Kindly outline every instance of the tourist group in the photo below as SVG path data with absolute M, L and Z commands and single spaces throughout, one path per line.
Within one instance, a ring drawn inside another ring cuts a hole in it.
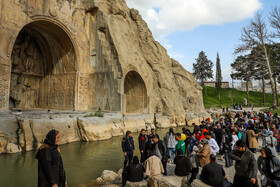
M 151 134 L 147 135 L 147 130 L 142 129 L 138 138 L 140 152 L 141 156 L 140 160 L 135 154 L 135 149 L 134 142 L 131 131 L 127 131 L 125 136 L 122 140 L 121 147 L 125 156 L 122 178 L 122 184 L 124 187 L 127 181 L 138 182 L 146 178 L 150 178 L 173 173 L 168 168 L 173 165 L 175 175 L 185 177 L 186 179 L 186 185 L 191 185 L 196 178 L 207 184 L 216 187 L 221 187 L 232 186 L 237 187 L 263 186 L 280 187 L 280 162 L 278 158 L 278 153 L 280 150 L 280 145 L 279 120 L 278 115 L 272 115 L 269 111 L 256 113 L 244 111 L 233 116 L 227 112 L 224 117 L 215 122 L 211 122 L 209 118 L 199 124 L 192 123 L 193 131 L 186 128 L 182 128 L 182 132 L 175 133 L 171 127 L 161 140 L 155 129 L 151 129 Z M 60 154 L 60 150 L 57 146 L 59 139 L 59 132 L 55 130 L 51 130 L 46 136 L 47 137 L 35 156 L 38 161 L 38 186 L 64 187 L 66 182 L 64 169 L 62 159 Z M 235 163 L 233 184 L 228 181 L 224 167 L 215 161 L 219 159 L 225 162 L 225 167 L 231 167 Z
M 280 162 L 278 158 L 278 153 L 280 149 L 279 119 L 277 114 L 273 116 L 269 111 L 256 113 L 245 111 L 232 116 L 228 113 L 222 118 L 215 122 L 210 122 L 209 118 L 204 121 L 199 125 L 193 123 L 193 131 L 183 128 L 181 133 L 175 133 L 171 127 L 161 140 L 155 129 L 151 129 L 151 134 L 147 136 L 147 131 L 143 128 L 138 138 L 141 156 L 140 163 L 138 157 L 134 155 L 135 150 L 133 137 L 131 132 L 127 131 L 125 136 L 122 141 L 122 147 L 125 159 L 124 163 L 123 182 L 123 186 L 128 181 L 135 182 L 143 180 L 146 177 L 153 177 L 168 174 L 167 163 L 175 164 L 174 174 L 178 176 L 183 176 L 187 178 L 187 185 L 190 185 L 195 179 L 199 179 L 203 182 L 211 186 L 218 187 L 235 186 L 237 187 L 264 186 L 280 187 Z M 225 167 L 232 167 L 235 161 L 233 184 L 228 181 L 223 166 L 215 161 L 217 159 L 225 161 Z M 258 178 L 258 170 L 260 173 L 261 178 Z M 198 171 L 202 168 L 201 172 Z

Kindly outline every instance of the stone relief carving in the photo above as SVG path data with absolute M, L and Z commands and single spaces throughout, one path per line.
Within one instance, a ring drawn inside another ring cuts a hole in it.
M 26 109 L 31 108 L 48 108 L 69 109 L 73 109 L 74 105 L 75 81 L 75 74 L 68 75 L 67 72 L 59 71 L 66 68 L 69 64 L 74 63 L 71 55 L 68 56 L 67 60 L 63 59 L 64 54 L 55 53 L 57 61 L 52 62 L 47 59 L 53 59 L 53 52 L 46 53 L 44 46 L 48 46 L 47 41 L 41 40 L 44 38 L 33 38 L 33 34 L 29 31 L 23 30 L 19 35 L 14 46 L 11 59 L 12 59 L 11 85 L 10 88 L 10 108 L 22 108 Z M 57 45 L 52 43 L 51 43 L 53 45 Z M 53 70 L 48 71 L 49 69 Z
M 43 58 L 41 53 L 37 46 L 36 42 L 27 34 L 23 32 L 23 33 L 19 35 L 13 49 L 12 58 L 12 74 L 11 79 L 10 98 L 11 102 L 10 103 L 11 106 L 16 108 L 35 107 L 39 107 L 39 92 L 40 86 L 39 84 L 42 78 L 43 74 L 42 68 L 43 66 Z

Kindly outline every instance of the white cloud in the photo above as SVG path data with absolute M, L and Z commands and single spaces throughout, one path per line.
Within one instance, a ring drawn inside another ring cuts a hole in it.
M 253 16 L 256 11 L 260 9 L 262 5 L 259 0 L 126 0 L 129 7 L 138 9 L 140 12 L 143 18 L 148 24 L 153 34 L 156 39 L 160 39 L 175 31 L 185 31 L 190 30 L 197 27 L 201 25 L 219 25 L 230 22 L 239 21 Z

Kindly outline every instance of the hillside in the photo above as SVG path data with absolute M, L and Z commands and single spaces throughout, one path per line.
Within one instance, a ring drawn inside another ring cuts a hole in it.
M 203 100 L 205 108 L 215 107 L 216 108 L 221 108 L 222 106 L 226 107 L 230 107 L 232 103 L 238 103 L 238 105 L 241 101 L 244 108 L 243 100 L 246 98 L 246 93 L 245 91 L 241 91 L 231 88 L 222 88 L 221 91 L 221 98 L 219 101 L 218 94 L 216 88 L 203 86 Z M 251 92 L 250 90 L 249 95 L 249 105 L 250 107 L 252 102 L 253 103 L 255 108 L 256 107 L 262 107 L 263 105 L 262 100 L 263 100 L 261 92 Z M 266 105 L 267 107 L 271 106 L 272 100 L 272 94 L 267 93 L 266 96 Z M 207 91 L 207 95 L 206 97 L 206 93 Z

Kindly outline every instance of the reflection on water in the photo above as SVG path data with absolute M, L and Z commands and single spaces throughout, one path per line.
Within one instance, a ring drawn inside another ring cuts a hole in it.
M 68 187 L 75 187 L 80 184 L 85 183 L 100 176 L 103 170 L 107 169 L 117 171 L 122 167 L 124 158 L 121 147 L 121 141 L 122 137 L 115 137 L 109 140 L 93 142 L 77 142 L 60 146 L 68 183 Z M 37 160 L 35 158 L 36 151 L 30 151 L 30 152 L 18 154 L 14 154 L 0 155 L 0 186 L 22 186 L 33 187 L 37 186 Z M 136 153 L 139 157 L 138 140 L 138 133 L 133 133 L 135 144 Z M 162 138 L 164 134 L 169 130 L 167 129 L 158 129 L 157 132 L 160 136 Z M 181 132 L 181 127 L 179 128 L 174 128 L 174 132 Z

